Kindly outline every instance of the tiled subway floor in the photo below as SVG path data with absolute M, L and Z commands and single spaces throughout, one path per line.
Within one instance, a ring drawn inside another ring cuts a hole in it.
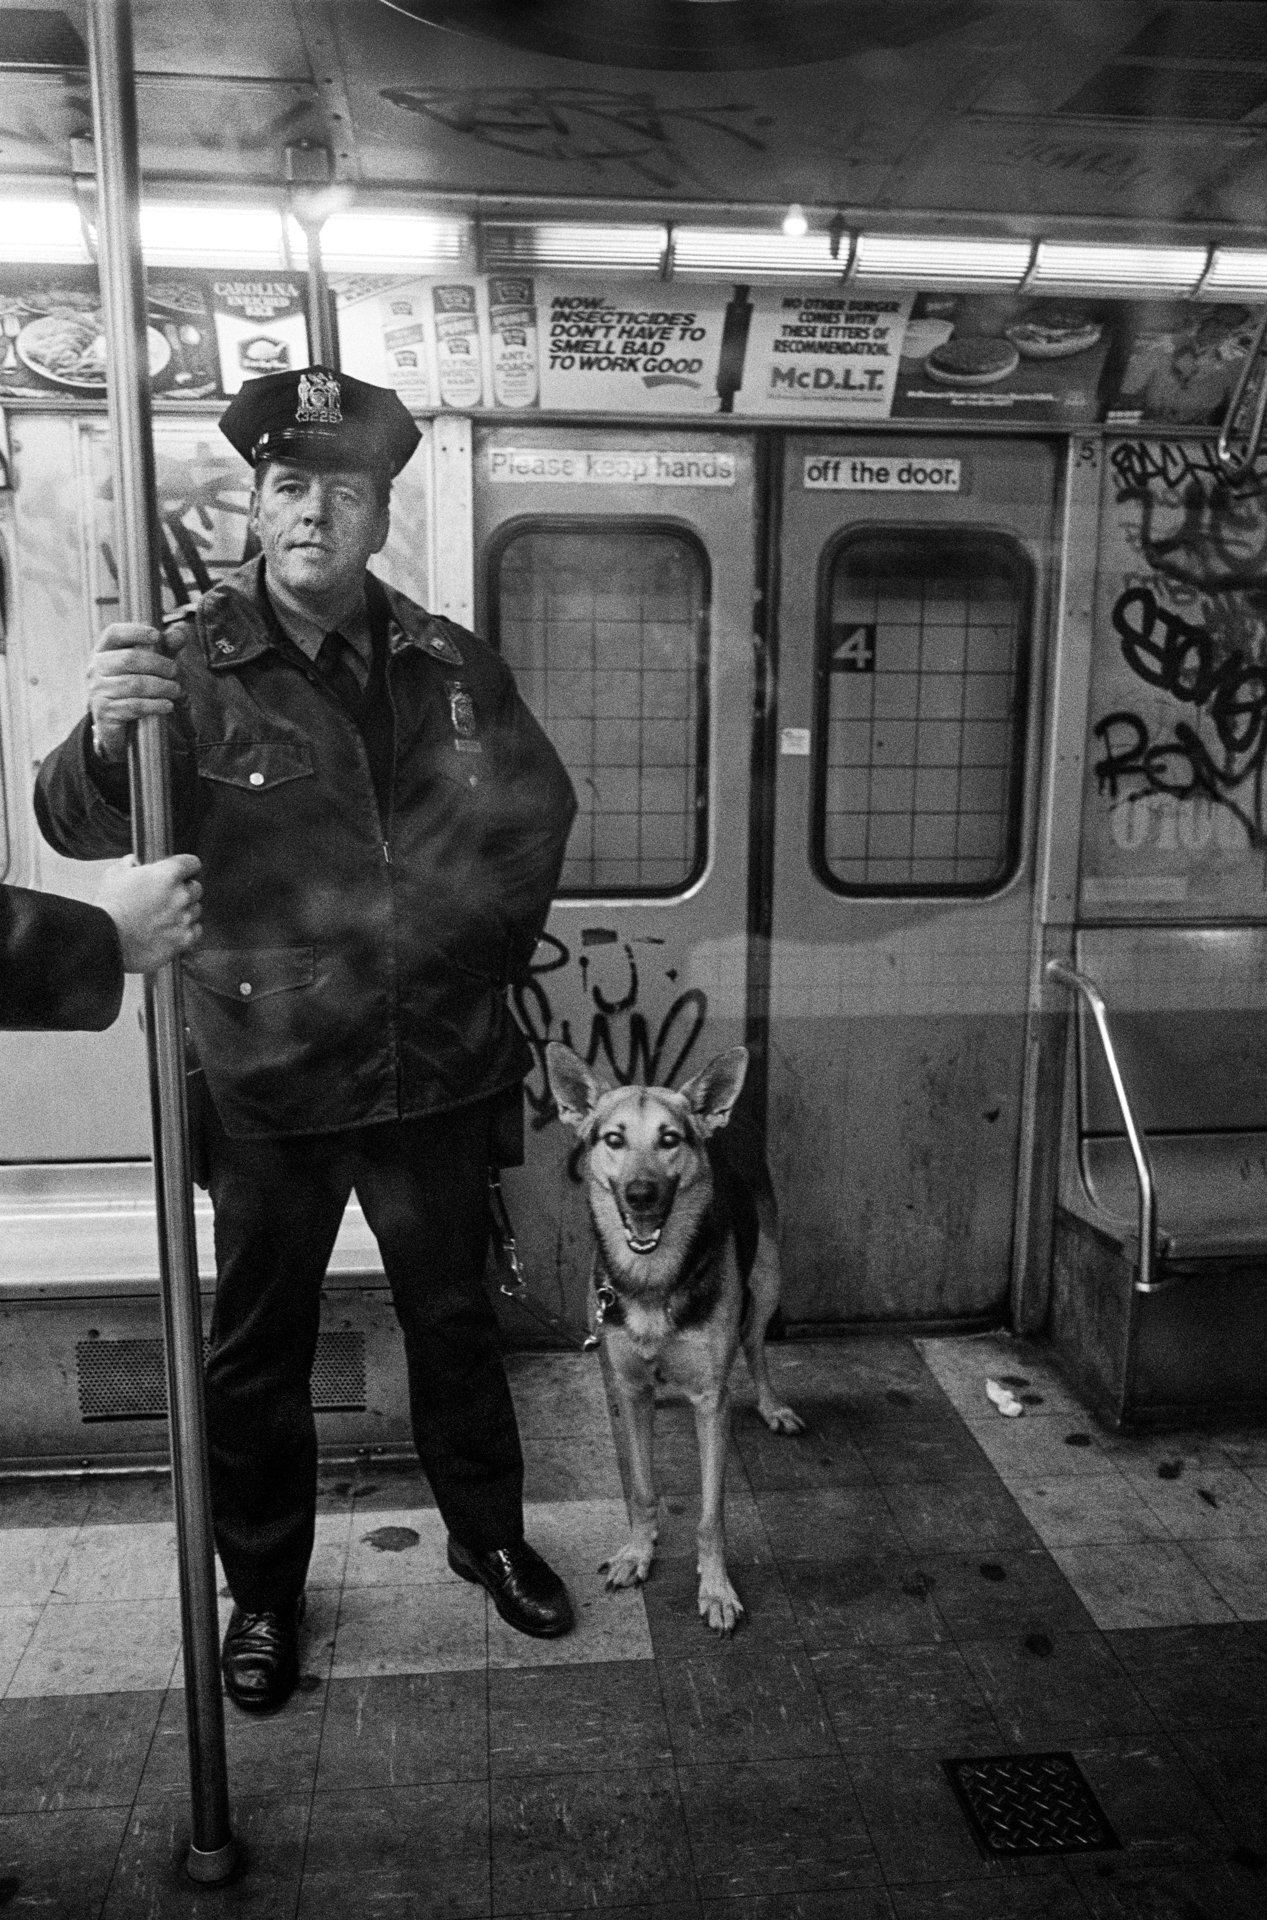
M 596 1566 L 622 1537 L 621 1438 L 595 1357 L 513 1356 L 510 1367 L 529 1461 L 529 1536 L 566 1575 L 579 1608 L 577 1633 L 552 1644 L 517 1637 L 445 1564 L 442 1532 L 419 1476 L 395 1469 L 324 1475 L 300 1690 L 280 1715 L 260 1722 L 226 1709 L 231 1793 L 247 1871 L 227 1889 L 195 1891 L 177 1873 L 188 1794 L 168 1486 L 149 1480 L 0 1486 L 0 1908 L 7 1914 L 141 1920 L 200 1913 L 309 1919 L 622 1914 L 626 1920 L 1029 1920 L 1261 1920 L 1267 1912 L 1267 1433 L 1128 1440 L 1093 1427 L 1036 1352 L 997 1336 L 962 1340 L 859 1339 L 773 1346 L 775 1384 L 811 1422 L 804 1437 L 777 1439 L 759 1425 L 742 1381 L 727 1487 L 732 1574 L 749 1614 L 732 1642 L 711 1639 L 694 1613 L 693 1533 L 699 1475 L 689 1411 L 667 1403 L 658 1417 L 665 1496 L 659 1562 L 643 1592 L 607 1594 Z M 945 1757 L 1072 1749 L 1122 1843 L 1116 1852 L 1004 1862 L 979 1855 L 940 1765 Z M 1022 1419 L 1004 1420 L 985 1397 L 986 1378 L 1005 1379 L 1026 1405 Z

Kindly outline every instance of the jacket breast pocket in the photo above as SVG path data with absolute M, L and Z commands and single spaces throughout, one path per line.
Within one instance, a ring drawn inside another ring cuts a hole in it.
M 278 741 L 203 742 L 198 749 L 198 770 L 202 778 L 247 791 L 263 793 L 292 781 L 312 777 L 314 772 L 310 750 L 300 742 Z
M 219 998 L 245 1005 L 312 985 L 314 978 L 314 950 L 310 945 L 283 948 L 221 949 L 202 952 L 184 962 L 185 975 L 198 986 Z

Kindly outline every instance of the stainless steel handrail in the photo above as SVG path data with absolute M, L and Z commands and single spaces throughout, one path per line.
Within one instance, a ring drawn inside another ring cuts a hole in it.
M 184 1868 L 194 1881 L 212 1886 L 230 1879 L 239 1861 L 231 1827 L 219 1659 L 219 1633 L 203 1395 L 201 1308 L 188 1143 L 180 966 L 172 961 L 146 980 L 145 999 L 160 1275 L 168 1391 L 190 1776 L 191 1837 Z M 139 227 L 139 170 L 131 0 L 88 0 L 87 21 L 98 184 L 99 250 L 121 611 L 122 619 L 153 627 L 161 610 L 145 305 Z M 171 801 L 165 722 L 147 715 L 132 726 L 128 758 L 135 849 L 142 863 L 161 859 L 172 851 Z
M 1045 970 L 1047 977 L 1079 993 L 1091 1010 L 1135 1165 L 1138 1189 L 1139 1251 L 1138 1271 L 1133 1284 L 1135 1292 L 1147 1294 L 1160 1290 L 1160 1284 L 1154 1277 L 1157 1265 L 1158 1245 L 1154 1175 L 1145 1137 L 1136 1122 L 1109 1031 L 1106 1005 L 1094 981 L 1057 957 L 1047 961 Z
M 1267 415 L 1267 361 L 1262 364 L 1252 424 L 1241 451 L 1233 451 L 1232 437 L 1257 367 L 1263 359 L 1264 346 L 1267 341 L 1267 311 L 1265 311 L 1246 355 L 1228 406 L 1215 448 L 1215 460 L 1221 474 L 1231 483 L 1236 483 L 1250 471 L 1261 448 Z

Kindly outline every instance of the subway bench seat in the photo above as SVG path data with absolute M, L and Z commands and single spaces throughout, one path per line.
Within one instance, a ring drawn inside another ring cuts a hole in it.
M 1100 1417 L 1113 1426 L 1226 1425 L 1267 1420 L 1267 928 L 1151 926 L 1082 928 L 1075 936 L 1072 969 L 1085 985 L 1080 991 L 1061 967 L 1048 967 L 1054 1004 L 1072 1001 L 1054 1238 L 1049 1331 L 1064 1372 Z M 1128 1110 L 1152 1185 L 1152 1218 L 1141 1207 L 1141 1174 L 1086 984 L 1098 991 Z

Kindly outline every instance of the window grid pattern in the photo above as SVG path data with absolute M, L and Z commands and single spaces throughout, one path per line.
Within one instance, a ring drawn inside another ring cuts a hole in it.
M 927 538 L 896 532 L 847 541 L 837 552 L 832 570 L 823 676 L 825 735 L 820 845 L 825 872 L 844 889 L 872 892 L 985 892 L 1002 883 L 1014 863 L 1019 824 L 1016 815 L 1023 722 L 1021 633 L 1025 598 L 1017 571 L 978 536 Z
M 695 878 L 703 848 L 701 713 L 707 598 L 706 561 L 693 541 L 671 530 L 604 526 L 563 531 L 535 528 L 514 533 L 498 557 L 494 587 L 495 626 L 500 648 L 528 705 L 552 741 L 573 780 L 579 803 L 559 890 L 562 895 L 670 893 Z

